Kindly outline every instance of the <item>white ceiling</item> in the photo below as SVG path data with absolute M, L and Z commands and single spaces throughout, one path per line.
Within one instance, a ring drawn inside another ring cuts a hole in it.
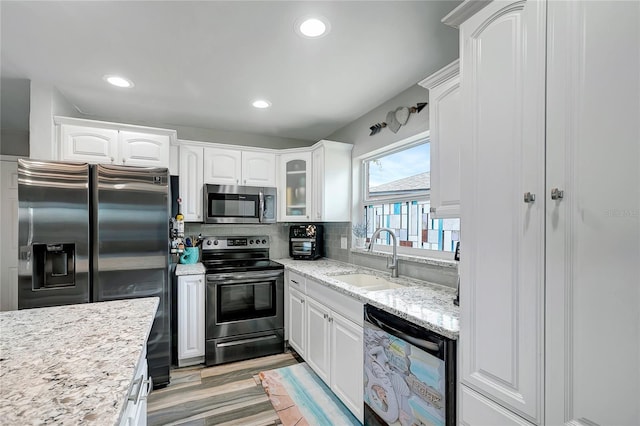
M 115 121 L 184 126 L 246 132 L 313 141 L 326 137 L 458 57 L 458 32 L 441 24 L 440 19 L 458 5 L 458 1 L 310 1 L 208 2 L 172 1 L 45 2 L 1 1 L 1 61 L 3 77 L 31 79 L 53 84 L 82 113 Z M 331 27 L 329 34 L 319 39 L 301 38 L 294 30 L 294 22 L 302 16 L 318 14 L 329 20 Z M 101 78 L 106 74 L 121 74 L 136 83 L 133 89 L 120 89 L 109 86 Z M 258 111 L 250 105 L 255 98 L 267 98 L 274 106 Z

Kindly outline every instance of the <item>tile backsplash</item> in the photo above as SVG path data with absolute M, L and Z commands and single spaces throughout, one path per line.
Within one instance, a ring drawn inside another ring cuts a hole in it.
M 185 223 L 185 235 L 197 236 L 200 232 L 204 236 L 244 236 L 267 235 L 270 239 L 270 258 L 276 259 L 289 257 L 288 237 L 289 233 L 289 223 L 281 223 L 266 225 L 209 224 L 191 223 Z M 352 242 L 351 222 L 333 222 L 324 224 L 324 256 L 331 259 L 387 272 L 386 260 L 380 257 L 359 253 L 352 253 L 350 250 Z M 406 276 L 452 287 L 456 287 L 457 277 L 457 270 L 453 268 L 446 268 L 404 260 L 400 260 L 399 274 Z M 346 249 L 341 248 L 341 237 L 346 237 L 347 245 Z

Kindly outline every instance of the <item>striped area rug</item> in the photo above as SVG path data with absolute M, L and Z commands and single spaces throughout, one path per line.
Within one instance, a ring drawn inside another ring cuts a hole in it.
M 284 426 L 328 425 L 355 426 L 361 424 L 305 362 L 299 364 L 267 371 L 260 372 L 259 376 L 273 406 Z
M 299 363 L 294 353 L 286 353 L 211 367 L 196 366 L 171 370 L 171 383 L 165 388 L 152 391 L 148 399 L 148 422 L 150 426 L 186 425 L 193 426 L 280 426 L 281 422 L 261 384 L 258 373 L 265 370 L 276 369 Z

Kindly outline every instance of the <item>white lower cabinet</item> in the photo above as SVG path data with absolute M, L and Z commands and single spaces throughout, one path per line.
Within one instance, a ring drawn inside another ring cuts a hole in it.
M 307 330 L 307 355 L 305 359 L 309 365 L 326 383 L 330 384 L 331 380 L 330 375 L 330 325 L 329 320 L 331 312 L 329 308 L 311 298 L 307 298 L 306 308 Z
M 492 401 L 471 389 L 463 385 L 461 387 L 461 403 L 460 420 L 459 424 L 463 425 L 484 426 L 532 426 L 532 424 Z
M 288 341 L 290 346 L 303 358 L 306 356 L 306 319 L 305 310 L 306 296 L 295 289 L 289 288 L 288 299 L 288 312 L 286 325 L 288 330 Z
M 330 318 L 331 329 L 330 333 L 331 339 L 330 350 L 331 368 L 331 387 L 334 392 L 358 418 L 362 420 L 363 409 L 363 327 L 352 322 L 336 312 L 332 312 Z
M 202 363 L 204 361 L 205 347 L 205 282 L 204 275 L 186 275 L 178 277 L 178 366 L 180 367 Z
M 286 271 L 286 286 L 287 300 L 285 312 L 285 322 L 290 346 L 298 353 L 354 415 L 363 422 L 363 333 L 362 320 L 363 304 L 355 299 L 330 289 L 321 284 L 290 271 Z
M 152 383 L 148 376 L 148 366 L 146 356 L 146 345 L 140 361 L 136 369 L 133 382 L 127 394 L 127 398 L 119 426 L 147 426 L 147 399 L 152 387 Z

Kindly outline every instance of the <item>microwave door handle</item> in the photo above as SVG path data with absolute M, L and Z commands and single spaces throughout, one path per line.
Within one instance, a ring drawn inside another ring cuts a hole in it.
M 261 223 L 263 222 L 264 210 L 264 195 L 262 191 L 260 191 L 259 194 L 259 222 Z

